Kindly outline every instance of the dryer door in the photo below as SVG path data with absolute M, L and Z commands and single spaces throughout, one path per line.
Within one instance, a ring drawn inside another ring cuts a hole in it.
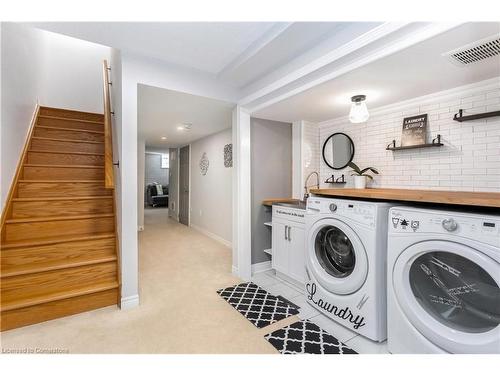
M 317 221 L 308 232 L 308 255 L 307 259 L 308 267 L 319 283 L 327 290 L 336 294 L 350 294 L 356 292 L 364 283 L 366 279 L 368 268 L 368 262 L 366 253 L 363 245 L 359 238 L 352 228 L 342 221 L 331 218 Z
M 500 264 L 477 249 L 449 241 L 424 241 L 408 247 L 396 260 L 393 270 L 393 286 L 397 300 L 408 319 L 422 335 L 434 344 L 451 353 L 500 353 Z

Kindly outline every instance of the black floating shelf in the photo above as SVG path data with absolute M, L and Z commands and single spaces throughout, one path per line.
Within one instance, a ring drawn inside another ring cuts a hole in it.
M 441 142 L 441 135 L 436 135 L 438 136 L 429 143 L 416 145 L 406 146 L 401 146 L 397 147 L 396 145 L 396 141 L 394 139 L 386 148 L 386 150 L 395 151 L 400 150 L 415 149 L 419 148 L 440 147 L 445 145 Z
M 463 116 L 463 111 L 464 110 L 460 109 L 458 114 L 455 114 L 453 120 L 460 122 L 469 121 L 485 118 L 500 116 L 500 111 L 496 111 L 484 113 L 475 114 Z

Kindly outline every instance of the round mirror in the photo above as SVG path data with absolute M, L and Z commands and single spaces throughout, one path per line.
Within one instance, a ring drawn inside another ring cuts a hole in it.
M 331 168 L 337 170 L 347 167 L 349 163 L 353 160 L 355 150 L 353 141 L 349 136 L 343 133 L 334 133 L 326 139 L 323 145 L 322 155 L 325 163 Z

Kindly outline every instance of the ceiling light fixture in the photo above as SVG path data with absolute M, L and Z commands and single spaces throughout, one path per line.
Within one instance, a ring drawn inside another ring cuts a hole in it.
M 350 123 L 362 123 L 367 121 L 369 117 L 369 113 L 366 104 L 365 99 L 366 101 L 366 95 L 356 95 L 351 98 L 352 102 L 349 117 Z
M 192 126 L 192 123 L 182 123 L 181 125 L 177 126 L 177 130 L 182 131 L 186 130 L 187 131 L 191 130 Z
M 163 137 L 162 135 L 161 140 L 165 140 L 168 138 L 164 136 Z

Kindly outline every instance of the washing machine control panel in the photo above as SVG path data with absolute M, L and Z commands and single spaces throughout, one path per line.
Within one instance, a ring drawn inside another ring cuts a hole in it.
M 337 200 L 333 201 L 330 199 L 327 200 L 310 197 L 307 202 L 307 212 L 310 214 L 333 214 L 332 217 L 347 217 L 360 223 L 373 227 L 375 226 L 376 214 L 376 208 L 373 204 L 362 202 L 343 200 Z
M 448 212 L 419 213 L 404 210 L 392 209 L 389 216 L 389 229 L 391 232 L 406 233 L 428 233 L 455 234 L 463 237 L 480 239 L 484 242 L 489 243 L 496 246 L 500 246 L 500 218 L 475 214 L 466 215 L 458 213 Z

